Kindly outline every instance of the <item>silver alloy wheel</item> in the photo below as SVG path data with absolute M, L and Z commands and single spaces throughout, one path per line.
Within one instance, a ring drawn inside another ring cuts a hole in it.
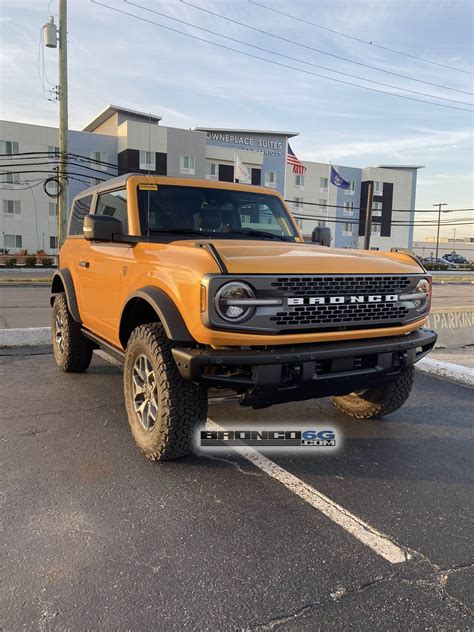
M 132 374 L 133 405 L 139 421 L 143 428 L 147 431 L 152 430 L 156 422 L 158 414 L 157 389 L 156 379 L 152 364 L 146 355 L 142 354 L 136 358 L 133 368 Z
M 64 352 L 64 345 L 63 324 L 63 320 L 62 315 L 59 311 L 56 315 L 55 324 L 55 338 L 56 344 L 61 354 L 65 353 Z

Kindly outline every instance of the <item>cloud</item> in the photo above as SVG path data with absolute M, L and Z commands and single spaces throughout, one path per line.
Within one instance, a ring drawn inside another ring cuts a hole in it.
M 304 159 L 309 160 L 319 160 L 323 157 L 333 160 L 349 159 L 355 157 L 362 159 L 368 156 L 373 157 L 383 162 L 388 157 L 391 161 L 400 160 L 406 163 L 408 157 L 419 159 L 424 156 L 441 151 L 454 150 L 469 146 L 472 141 L 472 129 L 438 131 L 434 133 L 413 135 L 402 138 L 390 136 L 375 140 L 360 139 L 356 140 L 348 140 L 319 144 L 317 151 L 313 150 L 304 152 Z

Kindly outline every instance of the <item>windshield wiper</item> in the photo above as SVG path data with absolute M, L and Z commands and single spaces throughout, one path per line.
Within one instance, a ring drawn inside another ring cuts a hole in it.
M 255 229 L 237 228 L 230 228 L 228 232 L 230 233 L 234 233 L 248 235 L 253 237 L 262 238 L 269 238 L 278 240 L 283 241 L 287 241 L 286 237 L 269 232 Z

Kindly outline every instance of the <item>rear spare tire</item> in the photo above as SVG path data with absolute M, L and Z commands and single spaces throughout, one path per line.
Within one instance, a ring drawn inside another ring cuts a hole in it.
M 391 413 L 400 408 L 407 400 L 411 392 L 414 379 L 414 367 L 410 366 L 390 382 L 355 392 L 342 396 L 333 396 L 332 400 L 335 407 L 350 416 L 361 419 L 369 419 L 383 416 Z
M 206 390 L 193 383 L 182 379 L 171 353 L 171 343 L 160 323 L 153 323 L 139 326 L 132 332 L 127 346 L 124 369 L 124 384 L 125 402 L 131 431 L 135 441 L 146 457 L 151 460 L 170 460 L 184 456 L 191 451 L 193 432 L 197 424 L 205 424 L 207 416 L 207 395 Z

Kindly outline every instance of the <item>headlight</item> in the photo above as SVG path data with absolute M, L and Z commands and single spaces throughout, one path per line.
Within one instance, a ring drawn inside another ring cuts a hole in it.
M 416 286 L 415 291 L 411 294 L 403 294 L 399 296 L 399 300 L 403 303 L 408 304 L 409 307 L 414 308 L 421 312 L 426 310 L 430 307 L 431 293 L 431 282 L 427 279 L 421 279 Z
M 216 310 L 221 318 L 229 322 L 239 322 L 248 318 L 253 313 L 255 306 L 251 302 L 255 297 L 253 290 L 245 283 L 234 281 L 236 282 L 230 282 L 222 286 L 217 293 L 215 299 L 215 304 Z

